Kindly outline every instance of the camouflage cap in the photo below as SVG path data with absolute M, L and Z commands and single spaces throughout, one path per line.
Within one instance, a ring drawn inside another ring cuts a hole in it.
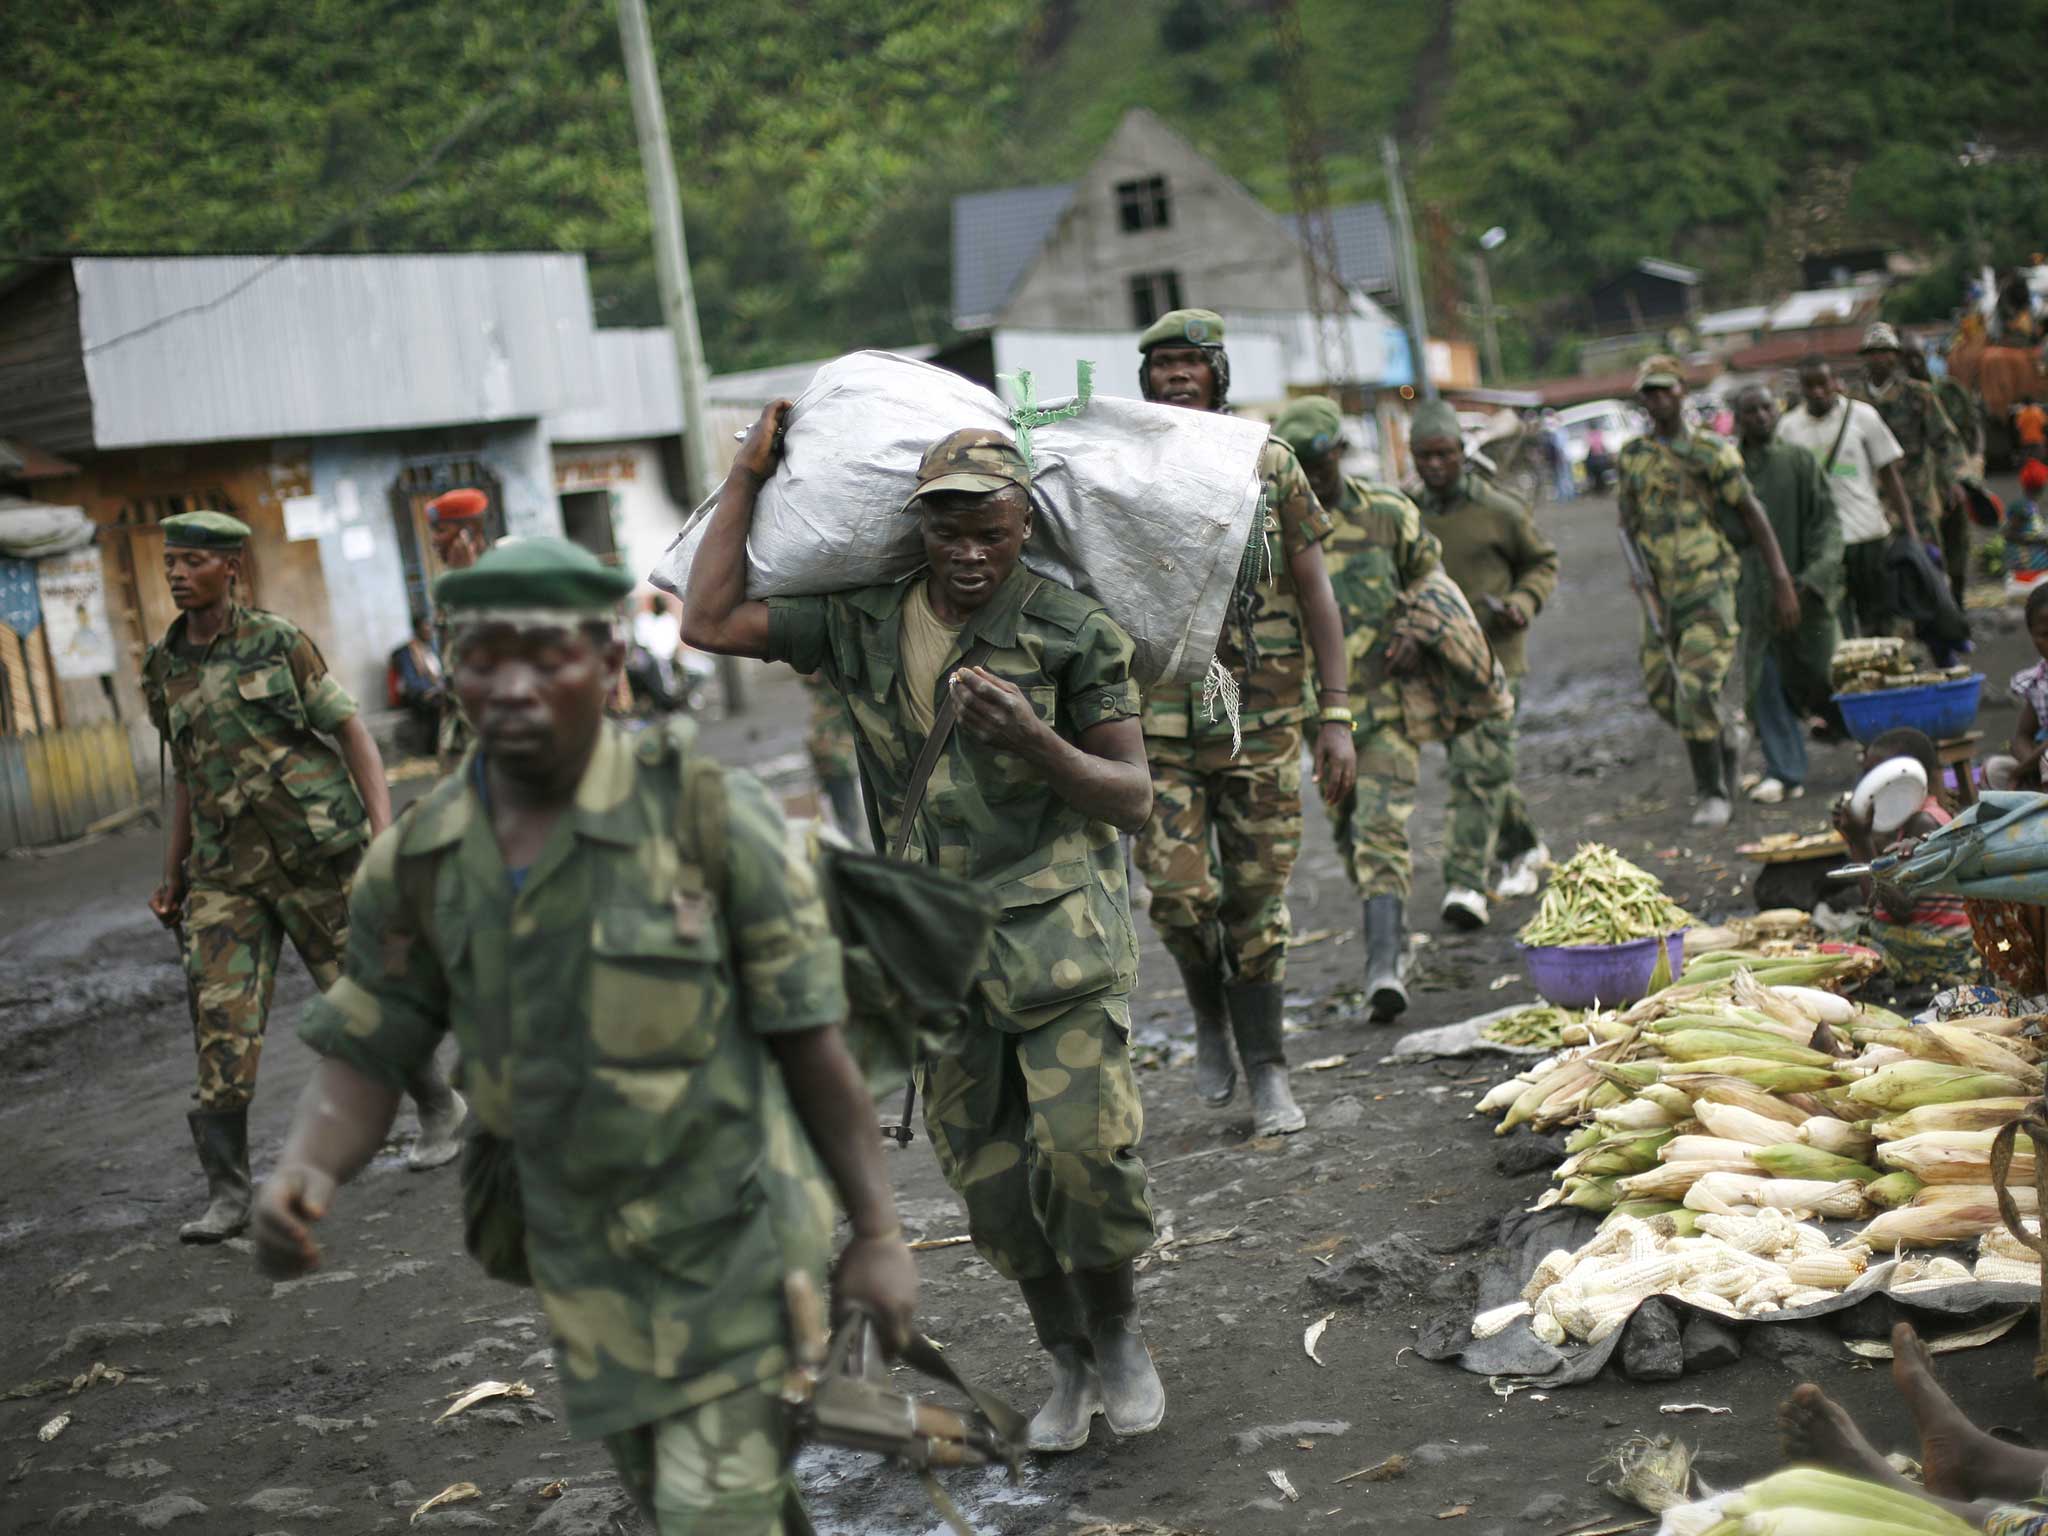
M 454 618 L 470 617 L 475 610 L 605 617 L 636 585 L 633 577 L 567 540 L 549 537 L 532 537 L 496 546 L 470 567 L 445 573 L 434 585 L 434 600 Z
M 447 491 L 428 502 L 425 510 L 430 525 L 471 520 L 482 516 L 489 506 L 488 496 L 477 488 L 462 487 Z
M 1281 411 L 1272 424 L 1273 435 L 1288 445 L 1300 459 L 1320 459 L 1339 444 L 1343 434 L 1343 419 L 1337 403 L 1323 396 L 1307 396 L 1293 400 Z
M 1639 391 L 1649 388 L 1663 388 L 1678 389 L 1683 387 L 1682 366 L 1678 359 L 1668 354 L 1652 354 L 1639 365 L 1635 379 L 1635 389 Z
M 238 519 L 223 513 L 208 510 L 174 515 L 160 521 L 166 547 L 222 550 L 239 550 L 251 536 L 251 529 Z
M 1014 485 L 1029 491 L 1031 483 L 1030 469 L 1015 444 L 1000 432 L 985 428 L 967 428 L 953 433 L 927 448 L 919 464 L 917 486 L 902 508 L 910 512 L 921 497 L 935 492 L 954 491 L 987 494 Z
M 1455 408 L 1445 401 L 1437 399 L 1419 402 L 1411 413 L 1409 427 L 1410 443 L 1418 443 L 1425 440 L 1446 439 L 1462 445 L 1463 433 Z
M 1144 331 L 1139 338 L 1138 350 L 1143 354 L 1161 345 L 1186 344 L 1204 347 L 1222 347 L 1225 340 L 1225 328 L 1221 315 L 1206 309 L 1176 309 L 1162 316 Z
M 1902 350 L 1897 331 L 1887 322 L 1878 321 L 1873 323 L 1866 329 L 1859 347 L 1859 353 L 1886 351 L 1896 352 Z

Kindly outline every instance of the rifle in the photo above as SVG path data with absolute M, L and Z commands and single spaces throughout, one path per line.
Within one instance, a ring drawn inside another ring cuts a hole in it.
M 1662 647 L 1674 678 L 1678 675 L 1678 663 L 1674 644 L 1663 618 L 1657 589 L 1640 546 L 1633 534 L 1623 525 L 1617 529 L 1631 588 L 1636 594 L 1650 629 Z

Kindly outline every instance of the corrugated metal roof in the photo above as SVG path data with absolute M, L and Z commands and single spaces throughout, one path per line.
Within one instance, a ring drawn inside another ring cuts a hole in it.
M 579 254 L 504 254 L 76 259 L 81 338 L 93 403 L 95 443 L 99 448 L 384 430 L 546 416 L 594 400 L 593 321 L 584 258 Z
M 596 392 L 594 402 L 549 417 L 547 427 L 550 437 L 556 442 L 599 442 L 681 435 L 683 425 L 677 357 L 670 333 L 666 327 L 598 329 L 593 338 Z
M 952 207 L 953 318 L 958 327 L 969 330 L 994 322 L 1017 282 L 1041 249 L 1073 197 L 1076 183 L 1058 185 L 1014 188 L 955 196 Z
M 1332 207 L 1330 213 L 1336 245 L 1339 274 L 1343 282 L 1368 294 L 1398 294 L 1398 275 L 1390 223 L 1384 206 L 1377 202 L 1361 202 Z M 1295 238 L 1300 239 L 1300 223 L 1295 215 L 1282 215 L 1283 221 Z

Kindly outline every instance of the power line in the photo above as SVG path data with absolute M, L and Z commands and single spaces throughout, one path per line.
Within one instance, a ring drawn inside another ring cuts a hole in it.
M 419 181 L 458 143 L 510 100 L 515 90 L 533 77 L 542 62 L 559 49 L 573 28 L 598 0 L 583 0 L 563 18 L 550 49 L 535 52 L 527 69 L 507 79 L 496 93 L 479 102 L 404 175 L 342 213 L 292 249 L 275 255 L 216 297 L 169 312 L 143 324 L 82 349 L 82 356 L 91 356 L 170 325 L 178 320 L 211 311 L 229 302 L 284 263 L 320 245 L 341 228 L 359 220 Z

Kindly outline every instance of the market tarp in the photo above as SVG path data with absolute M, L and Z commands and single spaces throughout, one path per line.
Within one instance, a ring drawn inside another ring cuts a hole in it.
M 1024 413 L 1038 515 L 1023 563 L 1096 599 L 1134 639 L 1134 673 L 1142 681 L 1200 682 L 1210 666 L 1261 500 L 1256 464 L 1269 432 L 1257 421 L 1095 394 L 1073 415 L 1058 400 Z M 924 449 L 960 428 L 989 427 L 1019 437 L 1019 417 L 992 393 L 949 371 L 886 353 L 860 351 L 822 367 L 788 414 L 781 465 L 760 494 L 747 547 L 749 597 L 827 593 L 900 579 L 924 562 L 917 519 L 903 514 Z M 698 509 L 648 578 L 659 588 L 682 595 L 712 502 Z
M 1496 1248 L 1480 1270 L 1477 1306 L 1436 1319 L 1422 1329 L 1415 1350 L 1425 1359 L 1455 1363 L 1468 1371 L 1545 1389 L 1580 1384 L 1597 1376 L 1634 1326 L 1634 1318 L 1595 1345 L 1573 1341 L 1556 1348 L 1537 1338 L 1523 1318 L 1488 1339 L 1475 1339 L 1470 1331 L 1474 1315 L 1518 1300 L 1542 1259 L 1553 1250 L 1577 1251 L 1597 1233 L 1601 1216 L 1572 1208 L 1554 1207 L 1540 1212 L 1516 1212 L 1502 1219 Z M 1850 1337 L 1883 1337 L 1897 1319 L 1914 1320 L 1917 1327 L 1936 1319 L 1959 1327 L 2041 1302 L 2039 1284 L 1958 1281 L 1936 1286 L 1920 1283 L 1903 1295 L 1891 1292 L 1896 1261 L 1874 1262 L 1852 1287 L 1822 1302 L 1737 1321 L 1664 1295 L 1648 1297 L 1635 1311 L 1652 1304 L 1670 1308 L 1682 1322 L 1696 1315 L 1729 1329 L 1798 1322 L 1869 1309 L 1840 1321 L 1839 1331 Z M 1851 1231 L 1855 1223 L 1819 1224 L 1826 1230 Z
M 2048 795 L 2008 791 L 1984 791 L 1977 803 L 1963 810 L 1951 822 L 1920 839 L 1910 853 L 1895 864 L 1881 859 L 1872 871 L 1878 882 L 1906 891 L 1948 893 L 1970 898 L 2048 904 Z

